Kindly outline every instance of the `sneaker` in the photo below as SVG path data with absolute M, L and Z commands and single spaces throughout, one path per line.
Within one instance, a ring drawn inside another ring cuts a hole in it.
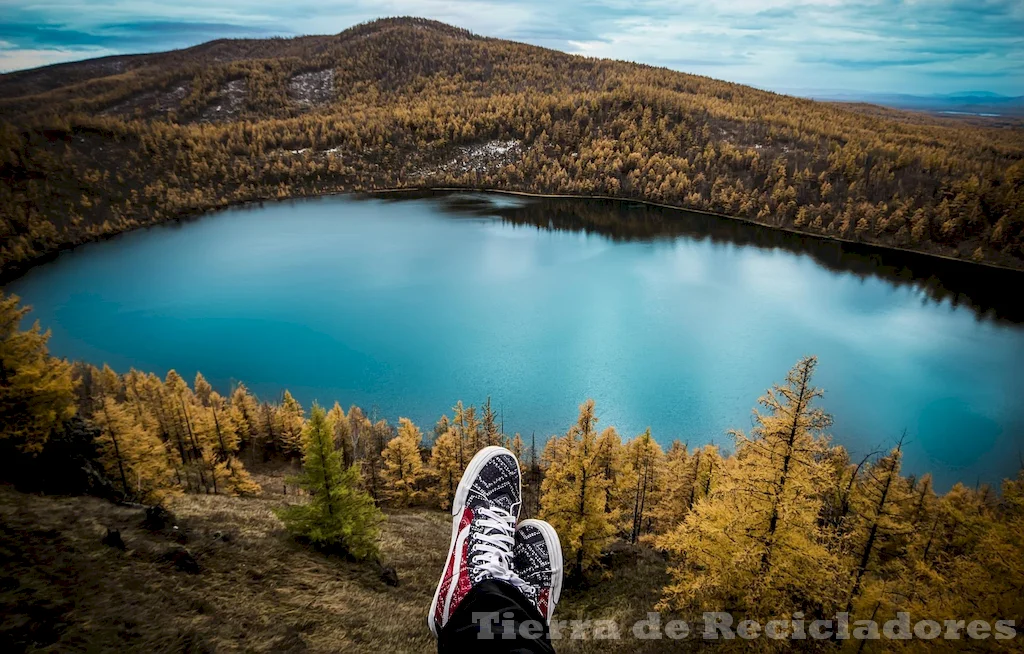
M 549 625 L 560 594 L 563 574 L 562 553 L 559 538 L 553 527 L 547 522 L 530 519 L 519 523 L 515 536 L 513 567 L 517 574 L 526 584 L 520 589 L 533 603 Z
M 433 634 L 437 636 L 464 597 L 474 585 L 486 579 L 500 579 L 521 587 L 525 585 L 513 572 L 512 564 L 515 529 L 521 506 L 521 475 L 518 461 L 511 451 L 501 447 L 491 446 L 479 451 L 470 462 L 457 488 L 452 507 L 453 523 L 449 552 L 428 616 L 428 624 Z

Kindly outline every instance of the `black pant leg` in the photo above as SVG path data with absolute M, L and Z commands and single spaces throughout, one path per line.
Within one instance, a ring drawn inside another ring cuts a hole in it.
M 534 605 L 514 585 L 498 580 L 485 580 L 472 588 L 463 599 L 439 634 L 438 645 L 438 654 L 455 654 L 465 652 L 485 654 L 554 654 L 546 621 Z

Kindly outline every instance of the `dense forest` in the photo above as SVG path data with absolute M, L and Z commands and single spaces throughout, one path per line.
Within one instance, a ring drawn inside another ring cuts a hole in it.
M 593 400 L 580 405 L 578 421 L 540 443 L 504 433 L 489 400 L 479 406 L 458 404 L 425 432 L 404 417 L 396 425 L 368 415 L 358 407 L 305 408 L 287 392 L 272 400 L 257 398 L 241 384 L 220 394 L 198 374 L 191 385 L 173 370 L 163 378 L 132 370 L 124 374 L 49 357 L 46 332 L 18 327 L 27 312 L 13 296 L 0 303 L 0 427 L 4 478 L 31 488 L 88 491 L 119 502 L 164 503 L 182 494 L 258 496 L 263 492 L 248 472 L 270 461 L 303 461 L 304 474 L 293 480 L 307 499 L 278 512 L 290 531 L 313 546 L 341 548 L 356 558 L 375 558 L 381 510 L 448 509 L 462 471 L 477 449 L 502 443 L 520 456 L 524 482 L 524 514 L 548 519 L 560 533 L 571 586 L 601 586 L 607 551 L 623 545 L 651 552 L 670 561 L 666 583 L 657 592 L 659 609 L 694 620 L 704 611 L 726 611 L 759 621 L 783 615 L 813 619 L 847 611 L 852 619 L 887 620 L 906 610 L 919 619 L 1022 620 L 1024 607 L 1024 472 L 997 490 L 958 484 L 944 494 L 935 493 L 929 476 L 913 477 L 901 473 L 901 439 L 893 439 L 887 449 L 856 458 L 830 441 L 831 417 L 819 406 L 823 391 L 813 386 L 816 358 L 806 357 L 758 400 L 750 432 L 733 431 L 731 454 L 713 445 L 693 446 L 676 441 L 664 449 L 650 432 L 621 436 L 613 426 L 601 427 Z M 914 642 L 890 641 L 885 648 L 914 647 Z
M 778 228 L 1024 268 L 1024 130 L 799 99 L 706 78 L 636 64 L 585 58 L 482 36 L 420 19 L 388 19 L 358 26 L 334 36 L 257 40 L 224 40 L 170 53 L 105 58 L 0 76 L 0 270 L 9 275 L 62 247 L 235 203 L 340 191 L 447 186 L 612 196 L 720 213 Z

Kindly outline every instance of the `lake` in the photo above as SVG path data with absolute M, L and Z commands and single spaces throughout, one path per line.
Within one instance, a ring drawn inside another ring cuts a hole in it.
M 543 440 L 570 427 L 583 400 L 595 398 L 601 427 L 613 424 L 627 438 L 650 426 L 657 440 L 731 445 L 726 429 L 748 429 L 757 398 L 804 354 L 820 357 L 816 384 L 826 390 L 823 406 L 835 416 L 834 439 L 857 454 L 892 445 L 906 429 L 906 473 L 933 472 L 941 490 L 960 480 L 972 485 L 1015 475 L 1024 441 L 1024 329 L 1019 289 L 1024 275 L 903 253 L 817 240 L 724 219 L 613 201 L 536 200 L 484 194 L 410 194 L 403 197 L 328 197 L 237 208 L 179 224 L 146 229 L 64 253 L 7 286 L 35 308 L 32 316 L 52 330 L 51 351 L 59 356 L 164 374 L 173 368 L 190 380 L 199 369 L 222 393 L 241 380 L 262 398 L 277 399 L 286 387 L 302 402 L 357 404 L 383 418 L 411 417 L 426 431 L 459 400 L 480 405 L 489 395 L 508 432 Z

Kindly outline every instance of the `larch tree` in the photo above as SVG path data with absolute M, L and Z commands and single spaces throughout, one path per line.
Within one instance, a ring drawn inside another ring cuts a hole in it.
M 341 452 L 342 456 L 342 462 L 345 467 L 351 466 L 355 460 L 350 424 L 347 416 L 339 403 L 335 402 L 333 406 L 326 416 L 332 428 L 335 448 Z
M 433 437 L 434 441 L 449 430 L 451 426 L 450 420 L 446 414 L 442 414 L 435 424 L 433 431 Z M 434 445 L 431 442 L 431 447 Z
M 622 512 L 620 498 L 623 492 L 620 487 L 624 464 L 624 450 L 621 437 L 614 427 L 610 426 L 601 431 L 595 443 L 596 448 L 595 463 L 605 481 L 605 511 L 609 516 L 613 523 L 617 523 Z
M 267 401 L 263 401 L 260 406 L 260 416 L 261 430 L 265 437 L 264 458 L 268 457 L 270 452 L 275 452 L 280 453 L 280 438 L 282 431 L 282 425 L 281 414 L 277 407 L 273 406 Z
M 372 428 L 372 424 L 362 411 L 360 407 L 353 405 L 349 408 L 347 415 L 349 424 L 349 431 L 352 442 L 353 452 L 354 459 L 358 461 L 366 457 L 370 433 Z
M 230 409 L 241 440 L 241 445 L 247 452 L 250 467 L 263 458 L 266 436 L 260 417 L 260 410 L 259 403 L 248 391 L 244 384 L 239 384 L 231 394 Z
M 680 523 L 691 508 L 693 501 L 693 491 L 696 481 L 695 468 L 685 445 L 676 439 L 664 455 L 664 469 L 662 482 L 657 490 L 650 512 L 650 517 L 654 525 L 654 531 L 659 534 L 663 534 Z
M 513 437 L 508 444 L 508 448 L 513 454 L 519 462 L 521 471 L 525 473 L 527 466 L 527 462 L 524 461 L 524 445 L 521 437 L 519 433 L 515 433 Z
M 577 423 L 563 436 L 549 439 L 544 454 L 546 472 L 541 487 L 541 502 L 540 517 L 550 523 L 559 534 L 564 554 L 575 574 L 580 575 L 596 563 L 603 548 L 615 534 L 615 527 L 612 516 L 606 509 L 608 481 L 600 464 L 593 400 L 587 400 L 580 408 Z
M 149 502 L 159 502 L 177 490 L 173 471 L 168 461 L 166 451 L 159 437 L 141 425 L 126 407 L 111 397 L 105 397 L 93 418 L 99 430 L 97 442 L 102 464 L 108 474 L 120 488 L 126 498 Z
M 695 482 L 691 488 L 690 506 L 694 505 L 697 501 L 711 497 L 718 482 L 723 476 L 725 465 L 725 461 L 716 445 L 712 443 L 704 446 L 696 451 L 692 458 L 694 469 Z
M 343 470 L 340 453 L 333 447 L 333 434 L 323 409 L 314 403 L 309 420 L 304 427 L 303 470 L 294 481 L 307 491 L 309 498 L 308 502 L 288 506 L 278 511 L 279 516 L 291 532 L 319 547 L 330 550 L 338 549 L 358 559 L 375 557 L 378 552 L 379 525 L 382 517 L 372 498 L 360 488 L 359 474 L 355 466 Z
M 840 608 L 842 600 L 841 582 L 845 569 L 829 546 L 833 536 L 819 525 L 825 466 L 821 465 L 829 443 L 822 432 L 830 426 L 832 418 L 811 404 L 822 393 L 811 385 L 816 360 L 811 357 L 801 360 L 787 376 L 785 384 L 776 385 L 759 400 L 765 411 L 754 410 L 755 426 L 749 435 L 733 431 L 736 444 L 734 460 L 723 469 L 715 492 L 697 502 L 679 527 L 657 540 L 673 557 L 672 582 L 665 589 L 662 607 L 697 610 L 720 610 L 723 605 L 756 620 L 776 615 L 780 605 L 810 612 Z
M 541 487 L 544 474 L 541 464 L 541 459 L 537 451 L 535 434 L 531 434 L 531 442 L 530 447 L 524 450 L 521 461 L 523 488 L 523 512 L 526 517 L 537 517 L 540 512 L 540 500 L 542 492 Z
M 631 440 L 625 447 L 624 463 L 619 483 L 621 491 L 623 532 L 628 534 L 629 542 L 636 544 L 642 535 L 650 531 L 651 523 L 651 514 L 657 489 L 662 479 L 662 469 L 664 462 L 664 454 L 648 428 L 644 433 Z
M 501 445 L 503 435 L 498 425 L 497 416 L 493 410 L 491 404 L 491 399 L 489 395 L 483 407 L 483 415 L 480 429 L 482 433 L 480 447 L 493 446 Z
M 160 390 L 163 400 L 163 407 L 183 452 L 183 466 L 191 482 L 196 482 L 196 488 L 200 488 L 207 493 L 216 491 L 215 479 L 212 475 L 213 460 L 208 451 L 204 451 L 194 418 L 195 404 L 192 393 L 184 379 L 174 370 L 170 370 L 167 375 Z
M 383 500 L 385 495 L 383 451 L 387 444 L 395 435 L 392 426 L 388 424 L 386 420 L 381 419 L 371 423 L 369 430 L 364 439 L 365 444 L 364 455 L 361 462 L 364 486 L 375 501 Z
M 194 393 L 196 399 L 200 405 L 206 406 L 210 406 L 210 399 L 213 392 L 213 388 L 201 373 L 202 372 L 197 372 L 193 385 Z
M 206 417 L 208 424 L 212 422 L 213 449 L 215 460 L 215 474 L 221 480 L 220 489 L 234 495 L 254 495 L 259 493 L 261 488 L 251 477 L 237 456 L 240 446 L 239 428 L 228 402 L 214 390 L 206 396 Z
M 435 492 L 438 503 L 442 508 L 450 509 L 455 492 L 463 471 L 459 464 L 459 449 L 458 438 L 454 428 L 450 428 L 436 437 L 431 453 L 430 465 L 438 476 L 438 483 L 435 488 Z
M 409 506 L 418 496 L 418 485 L 424 475 L 423 463 L 420 452 L 421 432 L 408 418 L 399 418 L 398 434 L 388 442 L 382 453 L 384 464 L 383 475 L 388 501 L 397 506 Z
M 852 611 L 864 588 L 865 582 L 871 579 L 867 574 L 895 559 L 893 549 L 903 550 L 907 538 L 913 529 L 906 515 L 910 498 L 910 490 L 906 479 L 900 475 L 902 456 L 902 440 L 885 456 L 880 458 L 867 468 L 853 495 L 851 509 L 853 525 L 849 538 L 853 557 L 853 569 L 852 580 L 846 606 L 846 611 Z M 902 567 L 903 563 L 897 560 L 896 564 Z
M 303 451 L 302 437 L 304 422 L 304 412 L 298 401 L 285 389 L 281 405 L 278 411 L 280 418 L 281 430 L 279 436 L 279 452 L 286 457 L 298 456 Z
M 480 424 L 476 417 L 476 410 L 474 406 L 464 406 L 460 399 L 453 409 L 453 418 L 452 423 L 458 436 L 459 444 L 459 459 L 460 467 L 464 468 L 479 449 L 483 448 Z
M 21 330 L 21 323 L 30 308 L 19 306 L 19 297 L 0 295 L 0 441 L 6 440 L 21 452 L 32 453 L 40 452 L 53 431 L 57 429 L 75 413 L 74 390 L 69 363 L 49 356 L 47 345 L 49 332 L 42 332 L 37 322 L 27 330 Z

